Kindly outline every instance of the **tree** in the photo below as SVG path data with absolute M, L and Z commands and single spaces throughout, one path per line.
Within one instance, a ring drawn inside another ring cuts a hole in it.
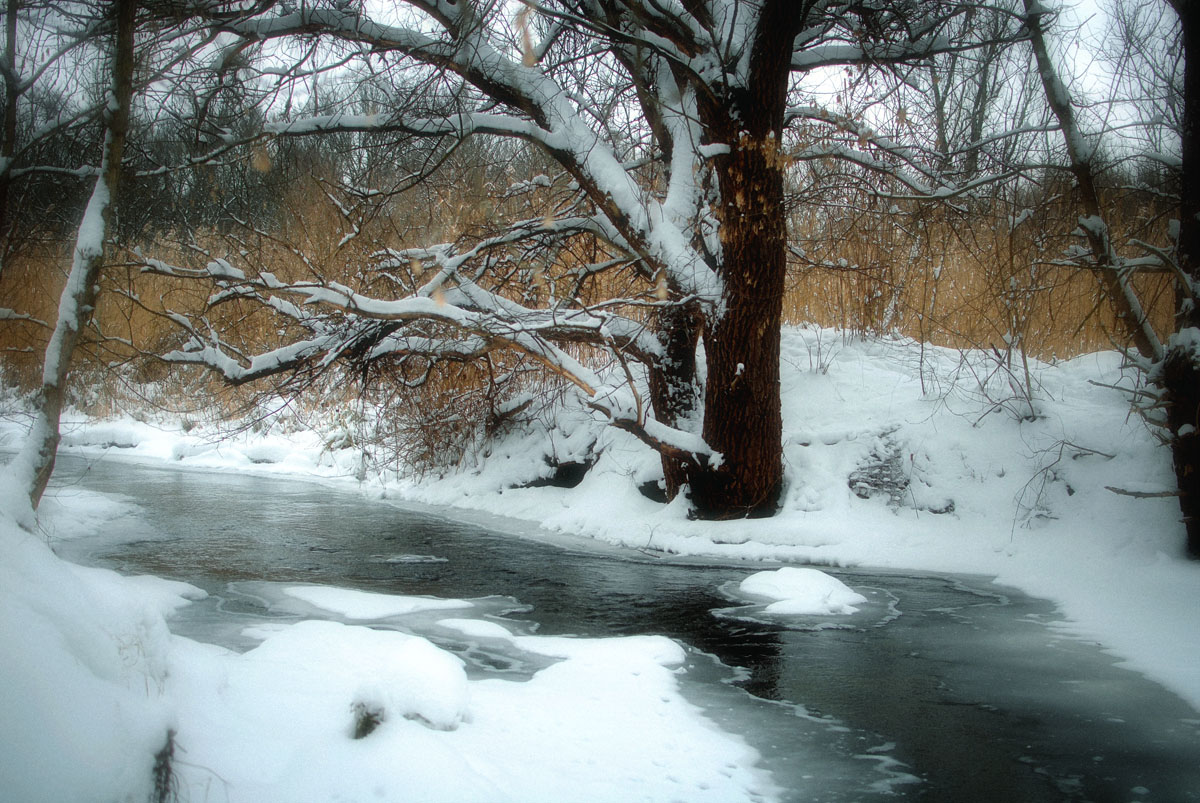
M 129 134 L 139 96 L 151 86 L 197 75 L 193 58 L 211 44 L 215 36 L 207 22 L 197 27 L 195 18 L 167 5 L 142 6 L 135 0 L 78 1 L 54 0 L 43 3 L 10 3 L 6 11 L 6 48 L 0 62 L 6 90 L 4 158 L 0 158 L 0 192 L 6 202 L 17 180 L 51 176 L 55 202 L 64 200 L 63 180 L 95 180 L 74 234 L 72 255 L 57 310 L 46 345 L 31 428 L 18 454 L 3 468 L 7 482 L 30 500 L 30 513 L 37 508 L 53 470 L 59 437 L 59 417 L 66 400 L 68 378 L 76 350 L 88 329 L 95 329 L 94 315 L 110 237 L 115 232 L 119 194 L 128 172 Z M 0 308 L 0 318 L 42 324 L 20 311 Z M 198 164 L 234 146 L 225 142 L 207 155 L 187 160 Z M 82 78 L 91 76 L 97 85 L 96 93 L 80 92 Z M 22 205 L 43 212 L 26 187 Z
M 1139 362 L 1165 410 L 1167 440 L 1170 445 L 1187 539 L 1187 552 L 1193 557 L 1200 557 L 1200 405 L 1200 316 L 1196 305 L 1200 263 L 1200 183 L 1195 175 L 1200 166 L 1200 16 L 1190 0 L 1170 0 L 1180 22 L 1184 68 L 1181 114 L 1178 119 L 1179 160 L 1153 151 L 1151 157 L 1177 168 L 1181 183 L 1178 225 L 1173 248 L 1134 242 L 1148 253 L 1140 257 L 1125 257 L 1113 241 L 1099 184 L 1096 140 L 1084 133 L 1076 115 L 1075 105 L 1049 50 L 1046 31 L 1050 10 L 1033 0 L 1024 0 L 1030 37 L 1046 99 L 1062 131 L 1082 213 L 1078 226 L 1088 244 L 1085 266 L 1096 273 L 1140 358 Z M 1171 273 L 1175 278 L 1178 302 L 1175 332 L 1164 338 L 1153 328 L 1132 281 L 1134 274 L 1146 271 Z M 1127 28 L 1122 61 L 1130 59 L 1131 51 L 1146 44 L 1135 40 L 1139 33 Z M 1171 94 L 1170 75 L 1152 75 L 1166 94 Z
M 33 183 L 36 176 L 56 175 L 60 197 L 63 178 L 72 174 L 71 166 L 60 163 L 65 149 L 81 146 L 76 137 L 98 110 L 98 98 L 89 98 L 84 91 L 69 104 L 64 96 L 63 74 L 89 61 L 88 50 L 100 40 L 87 24 L 71 25 L 72 11 L 83 10 L 66 4 L 34 4 L 8 0 L 4 12 L 4 48 L 0 56 L 0 73 L 4 86 L 3 124 L 0 128 L 0 269 L 19 238 L 19 225 L 46 208 L 35 196 L 36 187 L 22 187 L 22 183 Z M 95 177 L 92 173 L 77 178 Z
M 112 26 L 113 48 L 110 68 L 111 84 L 104 113 L 105 137 L 99 174 L 78 230 L 70 272 L 60 300 L 57 319 L 44 357 L 41 384 L 37 392 L 33 424 L 19 452 L 5 467 L 9 480 L 28 497 L 32 508 L 36 509 L 53 471 L 60 434 L 59 421 L 65 398 L 67 378 L 76 344 L 94 309 L 100 272 L 105 257 L 105 245 L 121 183 L 123 158 L 133 94 L 135 17 L 137 6 L 136 0 L 112 0 Z
M 593 409 L 660 452 L 668 496 L 687 488 L 696 513 L 711 517 L 770 514 L 783 488 L 779 370 L 781 307 L 786 266 L 785 172 L 828 159 L 848 159 L 900 182 L 914 195 L 951 197 L 962 188 L 942 182 L 921 151 L 875 135 L 869 120 L 849 118 L 821 105 L 802 85 L 840 70 L 864 73 L 920 62 L 942 52 L 970 50 L 980 42 L 945 36 L 949 24 L 968 11 L 997 17 L 989 42 L 1012 42 L 1015 16 L 1001 8 L 934 0 L 865 4 L 826 0 L 748 0 L 662 3 L 637 0 L 567 0 L 529 4 L 509 21 L 505 4 L 441 0 L 406 0 L 384 22 L 351 3 L 274 4 L 242 14 L 213 15 L 220 29 L 247 42 L 273 43 L 277 54 L 308 52 L 299 42 L 323 41 L 328 60 L 357 61 L 365 74 L 409 76 L 422 93 L 400 92 L 370 115 L 332 108 L 321 116 L 283 117 L 266 128 L 275 140 L 349 132 L 431 139 L 448 152 L 473 137 L 495 137 L 528 142 L 563 172 L 545 180 L 569 194 L 559 205 L 469 240 L 382 250 L 373 276 L 392 276 L 385 295 L 376 281 L 352 285 L 321 276 L 286 281 L 259 266 L 235 267 L 237 253 L 193 269 L 146 260 L 151 271 L 178 276 L 202 275 L 217 284 L 216 303 L 261 303 L 301 334 L 261 354 L 242 353 L 207 320 L 174 316 L 191 340 L 168 358 L 208 366 L 235 382 L 347 360 L 469 359 L 499 348 L 518 348 L 575 385 Z M 598 261 L 574 269 L 571 287 L 525 304 L 502 269 L 578 236 L 596 240 Z M 608 382 L 570 354 L 572 343 L 600 349 L 629 381 Z M 620 272 L 635 277 L 619 295 L 592 291 Z M 633 372 L 644 371 L 649 399 L 640 398 Z

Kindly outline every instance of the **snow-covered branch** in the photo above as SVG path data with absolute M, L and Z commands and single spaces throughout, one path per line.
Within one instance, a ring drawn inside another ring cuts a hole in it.
M 1072 99 L 1051 56 L 1047 43 L 1044 22 L 1050 12 L 1036 0 L 1024 0 L 1027 25 L 1040 79 L 1049 105 L 1058 121 L 1067 149 L 1071 169 L 1080 191 L 1083 213 L 1079 219 L 1079 229 L 1087 240 L 1100 277 L 1120 317 L 1129 329 L 1131 337 L 1142 356 L 1156 362 L 1161 360 L 1167 351 L 1165 345 L 1155 331 L 1130 279 L 1131 274 L 1112 243 L 1108 224 L 1104 217 L 1094 173 L 1095 143 L 1089 142 L 1078 124 Z

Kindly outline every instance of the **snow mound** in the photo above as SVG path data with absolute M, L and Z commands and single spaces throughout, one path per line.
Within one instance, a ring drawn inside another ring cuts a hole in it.
M 439 730 L 453 730 L 467 718 L 469 697 L 463 661 L 423 638 L 396 632 L 310 619 L 295 624 L 268 638 L 259 646 L 242 656 L 242 675 L 251 680 L 278 673 L 281 666 L 304 667 L 303 678 L 296 679 L 311 692 L 304 697 L 318 719 L 323 713 L 332 728 L 352 726 L 352 713 L 358 710 L 370 712 L 385 723 L 396 719 L 413 720 Z
M 761 756 L 737 736 L 722 731 L 682 696 L 673 663 L 682 657 L 682 648 L 663 636 L 602 639 L 512 636 L 501 624 L 447 618 L 448 629 L 507 641 L 516 649 L 561 658 L 523 683 L 499 679 L 468 680 L 459 658 L 418 636 L 361 626 L 311 620 L 268 631 L 264 643 L 243 655 L 178 638 L 168 683 L 179 704 L 177 745 L 188 755 L 178 777 L 185 799 L 201 800 L 217 786 L 229 803 L 290 803 L 294 801 L 370 800 L 463 803 L 556 803 L 567 800 L 629 800 L 727 803 L 773 800 L 779 793 L 769 775 L 757 766 Z
M 867 598 L 851 589 L 839 580 L 821 571 L 810 568 L 785 567 L 777 570 L 758 572 L 743 580 L 739 586 L 742 592 L 754 596 L 776 600 L 763 609 L 769 613 L 792 615 L 841 615 L 852 614 L 858 611 L 855 605 L 867 602 Z
M 172 722 L 169 700 L 163 694 L 171 639 L 163 615 L 204 592 L 186 584 L 152 578 L 124 578 L 111 571 L 80 567 L 61 560 L 37 537 L 24 532 L 0 508 L 0 746 L 0 800 L 79 803 L 84 801 L 149 800 L 155 754 L 165 747 Z

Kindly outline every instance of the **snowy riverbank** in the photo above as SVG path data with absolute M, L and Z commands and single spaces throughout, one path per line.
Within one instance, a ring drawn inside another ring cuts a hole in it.
M 358 452 L 328 449 L 328 433 L 276 428 L 219 439 L 210 431 L 169 421 L 71 421 L 63 450 L 99 459 L 142 460 L 195 468 L 290 474 L 361 486 L 365 494 L 461 508 L 465 516 L 498 515 L 539 523 L 545 538 L 580 536 L 663 554 L 984 574 L 1059 604 L 1071 633 L 1103 644 L 1112 654 L 1200 708 L 1200 644 L 1192 636 L 1200 601 L 1200 564 L 1182 559 L 1183 532 L 1175 499 L 1125 496 L 1107 488 L 1154 493 L 1173 487 L 1168 453 L 1128 408 L 1127 396 L 1103 385 L 1130 385 L 1113 353 L 1032 366 L 1034 419 L 991 358 L 919 346 L 905 341 L 851 339 L 826 330 L 789 330 L 784 336 L 783 383 L 787 485 L 782 513 L 766 521 L 690 522 L 682 504 L 662 505 L 645 498 L 637 487 L 656 478 L 657 460 L 643 445 L 578 413 L 563 412 L 553 428 L 530 424 L 492 446 L 488 458 L 437 480 L 377 479 L 357 483 Z M 327 642 L 383 662 L 393 651 L 422 658 L 409 664 L 446 681 L 428 701 L 454 721 L 456 694 L 472 700 L 472 726 L 448 730 L 407 718 L 385 737 L 424 746 L 409 771 L 429 780 L 466 768 L 446 763 L 450 753 L 471 763 L 477 785 L 442 789 L 445 799 L 530 799 L 528 789 L 477 768 L 488 761 L 489 738 L 518 745 L 523 737 L 488 733 L 486 722 L 510 728 L 517 693 L 462 680 L 422 645 L 359 639 L 353 629 L 308 627 L 268 636 L 263 648 L 239 657 L 173 638 L 165 632 L 162 616 L 194 592 L 175 584 L 78 569 L 53 559 L 42 543 L 0 522 L 3 650 L 26 658 L 4 666 L 26 685 L 3 683 L 8 709 L 26 712 L 3 736 L 6 744 L 40 717 L 64 717 L 109 699 L 122 714 L 124 744 L 137 745 L 142 768 L 124 767 L 130 777 L 146 778 L 164 730 L 222 711 L 227 721 L 254 714 L 254 691 L 268 682 L 295 700 L 342 690 L 294 724 L 275 758 L 301 766 L 308 751 L 338 751 L 368 779 L 383 771 L 384 739 L 374 740 L 371 756 L 347 751 L 344 733 L 332 724 L 361 690 L 361 677 L 294 678 L 267 670 Z M 718 800 L 770 797 L 769 781 L 753 773 L 753 755 L 732 736 L 714 731 L 673 692 L 671 642 L 654 640 L 573 648 L 555 672 L 518 693 L 553 695 L 553 703 L 584 718 L 620 708 L 607 704 L 588 715 L 577 691 L 589 672 L 638 665 L 642 679 L 621 693 L 671 701 L 662 713 L 673 732 L 695 735 L 698 750 L 733 751 L 735 767 L 719 777 L 697 777 L 692 761 L 672 774 L 694 790 L 711 789 Z M 119 501 L 62 496 L 43 505 L 43 533 L 85 537 L 119 515 Z M 578 487 L 518 487 L 551 473 L 548 461 L 595 460 Z M 0 782 L 51 748 L 35 740 L 0 766 Z M 578 755 L 554 770 L 587 784 L 586 756 Z M 557 735 L 547 723 L 525 722 L 552 745 Z M 669 799 L 670 788 L 650 786 L 645 799 Z M 613 740 L 640 722 L 611 722 Z M 8 424 L 1 445 L 12 447 L 19 428 Z M 306 776 L 279 766 L 280 777 L 296 783 Z M 69 692 L 46 702 L 63 683 Z M 233 761 L 216 747 L 213 760 Z M 222 766 L 239 778 L 236 762 Z M 81 730 L 80 741 L 101 735 Z

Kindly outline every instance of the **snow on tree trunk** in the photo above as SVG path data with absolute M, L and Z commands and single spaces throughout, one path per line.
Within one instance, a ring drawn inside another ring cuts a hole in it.
M 8 481 L 28 497 L 29 504 L 25 524 L 39 504 L 53 470 L 60 437 L 60 416 L 64 404 L 67 378 L 73 353 L 83 330 L 91 320 L 104 253 L 104 245 L 121 176 L 121 165 L 128 126 L 133 81 L 135 0 L 114 0 L 116 26 L 111 88 L 105 113 L 106 134 L 100 172 L 78 230 L 71 269 L 60 299 L 56 323 L 45 352 L 41 385 L 37 393 L 34 420 L 20 451 L 6 467 Z

